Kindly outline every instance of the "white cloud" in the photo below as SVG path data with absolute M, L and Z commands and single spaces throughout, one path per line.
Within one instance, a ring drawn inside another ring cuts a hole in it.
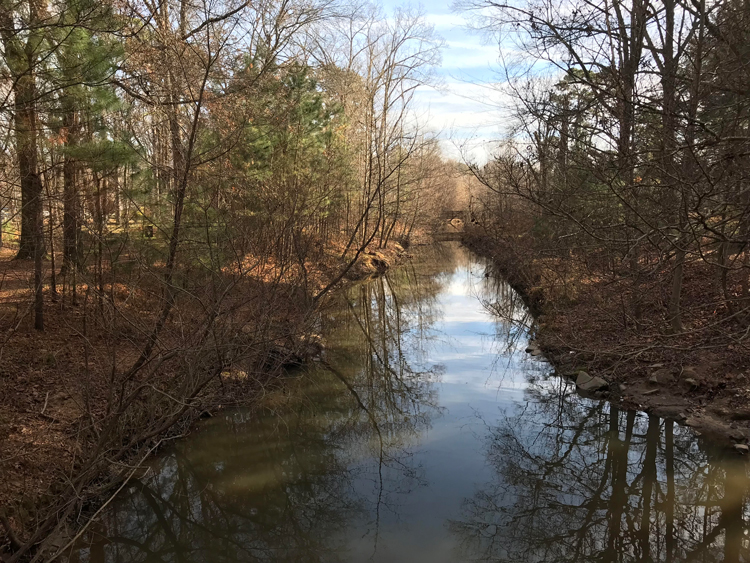
M 443 13 L 429 12 L 425 14 L 425 19 L 429 24 L 433 25 L 436 31 L 439 32 L 463 27 L 465 24 L 464 18 L 459 15 L 448 13 Z
M 414 116 L 418 116 L 420 123 L 439 135 L 445 156 L 458 159 L 464 150 L 473 161 L 483 162 L 487 160 L 509 122 L 510 99 L 497 82 L 499 78 L 501 48 L 504 56 L 514 56 L 513 45 L 506 43 L 500 45 L 488 38 L 468 29 L 466 20 L 462 14 L 451 12 L 451 0 L 423 0 L 426 21 L 434 26 L 436 33 L 444 39 L 444 47 L 442 51 L 442 65 L 436 72 L 442 84 L 439 90 L 427 87 L 420 88 L 415 96 Z M 403 5 L 403 0 L 383 0 L 382 5 L 388 13 L 397 5 Z
M 465 151 L 471 160 L 482 162 L 486 161 L 497 141 L 509 124 L 510 97 L 502 91 L 502 85 L 494 83 L 476 84 L 449 78 L 441 90 L 425 87 L 419 89 L 415 100 L 420 121 L 433 131 L 439 134 L 443 151 L 447 157 L 458 159 L 462 156 L 460 152 Z

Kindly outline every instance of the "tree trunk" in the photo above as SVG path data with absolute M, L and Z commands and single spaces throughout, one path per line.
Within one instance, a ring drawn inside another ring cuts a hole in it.
M 42 220 L 42 184 L 38 174 L 37 140 L 36 123 L 36 85 L 33 73 L 27 72 L 17 79 L 13 87 L 15 98 L 14 108 L 15 112 L 15 129 L 17 148 L 17 161 L 20 178 L 22 207 L 21 212 L 21 227 L 20 246 L 16 258 L 21 259 L 28 259 L 35 258 L 35 245 L 40 242 L 39 238 L 36 233 L 37 223 Z M 41 237 L 42 255 L 44 251 L 43 237 Z
M 34 309 L 35 313 L 34 318 L 35 330 L 44 331 L 43 276 L 42 264 L 44 251 L 44 237 L 43 216 L 41 212 L 41 197 L 42 185 L 39 176 L 35 174 L 33 189 L 36 194 L 35 203 L 39 208 L 33 219 L 35 219 L 33 235 L 35 303 Z
M 67 153 L 64 158 L 63 169 L 63 257 L 62 274 L 66 273 L 69 268 L 80 268 L 79 240 L 80 234 L 79 205 L 77 187 L 77 162 Z M 67 134 L 66 146 L 69 147 L 78 142 L 79 130 L 79 123 L 78 116 L 74 109 L 67 104 L 64 119 L 64 124 Z
M 683 282 L 687 240 L 684 231 L 687 225 L 684 210 L 687 204 L 687 188 L 677 176 L 675 164 L 676 136 L 676 123 L 675 114 L 677 103 L 676 97 L 677 63 L 674 52 L 675 0 L 664 1 L 665 14 L 664 33 L 662 56 L 662 108 L 661 179 L 664 200 L 662 205 L 665 217 L 674 219 L 678 226 L 676 242 L 675 262 L 672 275 L 669 309 L 671 328 L 674 333 L 680 333 L 683 329 L 681 306 L 681 294 Z M 673 202 L 677 202 L 676 210 Z

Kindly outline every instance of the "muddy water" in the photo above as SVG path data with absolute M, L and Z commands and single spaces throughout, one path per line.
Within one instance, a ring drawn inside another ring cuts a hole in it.
M 262 414 L 237 411 L 201 423 L 197 431 L 156 460 L 150 476 L 134 483 L 100 518 L 87 540 L 69 559 L 76 562 L 391 562 L 428 563 L 474 561 L 542 562 L 637 561 L 750 561 L 748 467 L 715 451 L 686 429 L 661 419 L 634 412 L 622 412 L 603 402 L 580 398 L 565 381 L 552 375 L 549 365 L 524 353 L 533 324 L 521 300 L 478 259 L 452 243 L 439 247 L 432 256 L 351 290 L 321 316 L 321 329 L 327 341 L 330 370 L 319 365 L 291 381 L 289 392 L 270 395 Z

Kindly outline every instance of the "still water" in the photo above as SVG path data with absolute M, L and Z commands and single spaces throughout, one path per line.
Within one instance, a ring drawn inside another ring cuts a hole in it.
M 534 323 L 520 298 L 479 259 L 452 242 L 439 247 L 431 255 L 350 290 L 320 318 L 331 369 L 318 365 L 291 380 L 288 391 L 270 394 L 261 413 L 237 410 L 201 423 L 197 431 L 155 460 L 151 474 L 125 491 L 100 518 L 85 544 L 71 554 L 70 562 L 388 562 L 431 563 L 472 561 L 547 562 L 673 561 L 720 562 L 750 561 L 748 469 L 741 461 L 712 450 L 686 428 L 642 413 L 620 411 L 603 402 L 583 398 L 545 362 L 524 353 Z

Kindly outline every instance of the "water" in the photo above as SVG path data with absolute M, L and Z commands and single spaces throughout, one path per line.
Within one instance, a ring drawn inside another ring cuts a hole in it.
M 524 354 L 533 322 L 519 297 L 478 259 L 453 243 L 436 248 L 434 255 L 351 290 L 321 316 L 321 328 L 327 342 L 329 369 L 319 366 L 290 381 L 289 390 L 269 394 L 262 412 L 236 411 L 202 422 L 194 433 L 154 461 L 152 474 L 126 490 L 92 527 L 85 542 L 70 555 L 71 562 L 427 562 L 750 561 L 748 467 L 738 459 L 710 449 L 688 430 L 670 422 L 633 412 L 621 412 L 604 402 L 580 398 L 566 381 L 554 376 L 549 365 Z

